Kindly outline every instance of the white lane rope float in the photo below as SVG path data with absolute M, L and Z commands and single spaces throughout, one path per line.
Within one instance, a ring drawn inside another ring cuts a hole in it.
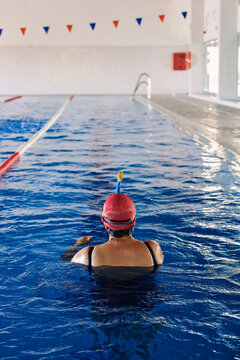
M 69 97 L 59 109 L 51 118 L 38 132 L 34 134 L 32 138 L 31 138 L 24 144 L 20 146 L 14 154 L 13 154 L 6 160 L 4 162 L 0 167 L 0 176 L 4 174 L 16 161 L 20 159 L 20 156 L 24 154 L 24 152 L 36 142 L 40 137 L 44 135 L 47 130 L 53 125 L 56 120 L 60 117 L 67 107 L 72 100 L 74 96 L 73 95 Z

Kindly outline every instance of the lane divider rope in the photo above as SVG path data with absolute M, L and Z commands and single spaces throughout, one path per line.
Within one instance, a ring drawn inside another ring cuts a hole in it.
M 20 156 L 42 136 L 43 136 L 48 129 L 53 125 L 56 120 L 60 117 L 67 107 L 72 100 L 74 96 L 73 95 L 69 97 L 59 109 L 52 117 L 38 132 L 34 134 L 32 138 L 31 138 L 24 144 L 20 146 L 14 154 L 13 154 L 6 160 L 4 162 L 0 167 L 0 176 L 4 174 L 16 161 L 20 159 Z
M 5 103 L 16 100 L 17 99 L 19 99 L 23 97 L 21 96 L 14 96 L 16 97 L 12 97 L 5 100 L 0 101 L 0 103 Z

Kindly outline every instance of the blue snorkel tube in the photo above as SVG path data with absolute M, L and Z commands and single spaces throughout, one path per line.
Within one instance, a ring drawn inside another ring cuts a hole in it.
M 118 174 L 118 178 L 116 188 L 116 193 L 120 193 L 120 184 L 122 180 L 123 176 L 123 171 L 119 171 Z

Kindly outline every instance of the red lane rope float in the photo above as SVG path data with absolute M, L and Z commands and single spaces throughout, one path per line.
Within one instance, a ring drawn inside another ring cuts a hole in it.
M 21 96 L 14 96 L 16 97 L 12 97 L 5 100 L 0 101 L 1 103 L 5 103 L 16 100 L 17 99 L 19 99 L 23 97 Z
M 8 158 L 0 167 L 0 176 L 6 172 L 16 161 L 20 159 L 20 154 L 21 153 L 17 152 L 15 153 Z
M 19 160 L 21 155 L 33 144 L 37 141 L 39 137 L 43 136 L 45 133 L 54 123 L 62 114 L 72 100 L 74 96 L 73 95 L 69 97 L 59 109 L 52 117 L 38 132 L 34 134 L 32 138 L 31 138 L 24 144 L 18 148 L 16 152 L 7 159 L 0 167 L 0 176 L 4 174 L 17 160 Z
M 22 98 L 22 96 L 17 96 L 4 100 L 5 103 L 8 102 L 18 99 Z

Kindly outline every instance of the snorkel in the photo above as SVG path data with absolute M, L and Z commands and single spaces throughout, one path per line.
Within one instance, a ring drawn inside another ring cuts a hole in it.
M 120 186 L 123 176 L 123 171 L 119 171 L 118 174 L 118 176 L 116 188 L 116 193 L 120 193 Z
M 120 186 L 123 176 L 123 172 L 119 170 L 116 188 L 116 192 L 108 197 L 103 206 L 102 215 L 102 221 L 104 226 L 112 230 L 124 230 L 134 226 L 136 221 L 136 212 L 134 204 L 132 199 L 127 195 L 120 192 Z

